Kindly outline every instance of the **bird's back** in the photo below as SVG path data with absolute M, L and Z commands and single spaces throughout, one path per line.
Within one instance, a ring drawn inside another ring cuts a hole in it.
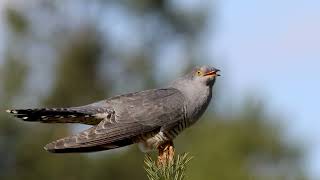
M 184 115 L 185 98 L 183 94 L 179 90 L 172 88 L 166 88 L 162 89 L 154 89 L 132 93 L 127 94 L 113 97 L 106 100 L 106 105 L 113 109 L 117 113 L 116 122 L 122 122 L 133 121 L 151 125 L 156 122 L 160 124 L 165 124 L 180 118 Z

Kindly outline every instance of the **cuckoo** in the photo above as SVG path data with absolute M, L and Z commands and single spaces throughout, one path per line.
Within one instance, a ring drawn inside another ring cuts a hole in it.
M 26 109 L 15 109 L 6 111 L 25 121 L 47 123 L 80 123 L 92 126 L 88 129 L 83 131 L 75 135 L 59 139 L 46 145 L 44 149 L 50 152 L 59 153 L 93 152 L 117 148 L 137 143 L 143 152 L 154 150 L 159 150 L 158 161 L 159 164 L 163 164 L 173 159 L 174 153 L 173 139 L 186 128 L 192 125 L 200 118 L 207 108 L 212 98 L 212 92 L 213 86 L 219 73 L 218 69 L 209 66 L 195 67 L 191 72 L 190 72 L 163 88 L 153 89 L 121 95 L 113 97 L 84 106 L 65 108 L 48 108 Z

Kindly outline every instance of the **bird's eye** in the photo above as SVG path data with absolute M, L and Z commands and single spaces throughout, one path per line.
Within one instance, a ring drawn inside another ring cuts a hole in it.
M 199 69 L 199 71 L 197 71 L 197 75 L 200 76 L 202 75 L 202 73 Z

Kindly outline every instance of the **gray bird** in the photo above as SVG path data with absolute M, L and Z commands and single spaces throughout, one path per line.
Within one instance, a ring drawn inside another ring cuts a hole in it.
M 48 123 L 79 123 L 92 125 L 92 127 L 78 134 L 60 139 L 47 144 L 44 149 L 50 152 L 57 153 L 88 152 L 107 150 L 121 147 L 137 143 L 142 151 L 159 150 L 158 162 L 162 163 L 173 158 L 174 150 L 172 140 L 186 128 L 195 123 L 201 116 L 205 112 L 212 97 L 212 89 L 219 71 L 219 70 L 209 66 L 195 67 L 191 72 L 173 82 L 165 88 L 148 90 L 116 96 L 108 99 L 84 106 L 77 107 L 63 108 L 22 109 L 7 110 L 7 112 L 25 121 Z

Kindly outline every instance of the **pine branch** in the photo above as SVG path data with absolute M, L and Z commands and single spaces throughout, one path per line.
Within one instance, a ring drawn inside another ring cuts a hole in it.
M 146 155 L 145 160 L 145 168 L 149 180 L 184 180 L 186 177 L 186 171 L 187 165 L 193 157 L 189 156 L 189 154 L 188 153 L 184 153 L 184 154 L 176 156 L 176 158 L 171 162 L 166 165 L 160 166 L 158 166 L 156 162 L 148 155 Z

